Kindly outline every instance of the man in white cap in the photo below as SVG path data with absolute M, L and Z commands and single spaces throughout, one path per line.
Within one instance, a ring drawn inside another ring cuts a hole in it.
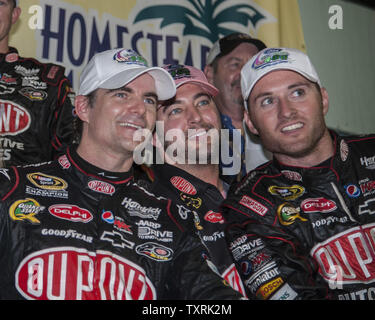
M 148 67 L 144 58 L 131 50 L 115 49 L 96 54 L 82 72 L 76 104 L 77 116 L 83 121 L 80 145 L 70 147 L 65 155 L 48 164 L 14 168 L 1 175 L 0 232 L 1 247 L 0 252 L 0 299 L 57 299 L 61 300 L 100 299 L 138 300 L 149 299 L 231 299 L 241 297 L 235 291 L 222 283 L 220 278 L 211 271 L 200 256 L 201 243 L 184 232 L 176 207 L 166 197 L 158 197 L 140 187 L 134 182 L 132 169 L 133 151 L 139 143 L 133 138 L 137 129 L 154 129 L 157 102 L 174 97 L 176 90 L 173 80 L 164 69 L 156 67 Z
M 244 113 L 244 106 L 240 83 L 240 72 L 245 63 L 257 53 L 267 46 L 260 40 L 243 33 L 232 33 L 216 41 L 209 52 L 207 58 L 207 64 L 204 71 L 210 83 L 217 87 L 219 92 L 214 98 L 216 104 L 220 112 L 221 120 L 223 129 L 229 130 L 229 138 L 230 153 L 228 157 L 224 152 L 221 157 L 220 167 L 224 177 L 228 183 L 234 182 L 238 182 L 247 172 L 272 158 L 271 154 L 263 148 L 258 137 L 247 130 L 243 123 Z
M 242 266 L 242 276 L 249 292 L 261 299 L 313 299 L 329 297 L 344 300 L 375 299 L 374 242 L 374 223 L 375 135 L 342 137 L 327 128 L 324 117 L 328 111 L 329 98 L 308 56 L 298 50 L 286 48 L 270 48 L 262 51 L 251 59 L 243 68 L 241 74 L 242 93 L 247 109 L 244 120 L 251 131 L 259 135 L 264 146 L 273 153 L 274 160 L 253 171 L 231 191 L 223 206 L 223 214 L 235 224 L 229 230 L 229 245 L 238 264 Z
M 50 63 L 42 63 L 34 58 L 26 58 L 19 55 L 17 49 L 9 46 L 9 35 L 12 27 L 19 19 L 21 12 L 18 1 L 10 0 L 3 0 L 0 9 L 0 100 L 1 117 L 0 126 L 0 134 L 2 138 L 0 142 L 0 167 L 9 167 L 13 165 L 19 165 L 50 161 L 56 159 L 58 155 L 62 153 L 73 139 L 73 126 L 74 112 L 73 99 L 74 95 L 70 82 L 66 77 L 64 67 Z

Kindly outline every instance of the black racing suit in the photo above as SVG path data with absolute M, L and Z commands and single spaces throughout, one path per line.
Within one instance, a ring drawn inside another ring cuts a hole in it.
M 222 216 L 218 211 L 220 204 L 224 199 L 222 195 L 216 187 L 199 179 L 185 171 L 175 166 L 167 164 L 155 165 L 150 167 L 140 166 L 147 174 L 147 178 L 142 180 L 138 179 L 138 183 L 143 185 L 154 194 L 172 199 L 177 204 L 179 216 L 186 225 L 186 229 L 190 229 L 192 233 L 198 235 L 203 245 L 201 253 L 211 268 L 231 285 L 235 289 L 245 296 L 246 296 L 243 284 L 227 246 L 224 234 L 226 224 Z M 192 220 L 195 226 L 189 228 Z
M 69 81 L 64 75 L 65 69 L 59 65 L 42 63 L 34 59 L 19 57 L 16 49 L 11 48 L 7 54 L 0 54 L 0 167 L 7 167 L 53 160 L 59 152 L 64 151 L 72 139 L 73 135 L 73 129 L 74 109 L 72 100 L 74 95 Z
M 142 299 L 236 299 L 243 296 L 221 282 L 221 278 L 211 271 L 200 256 L 201 242 L 185 233 L 179 223 L 180 219 L 169 199 L 155 196 L 139 187 L 134 181 L 131 172 L 119 174 L 105 171 L 91 165 L 79 157 L 74 150 L 70 149 L 56 160 L 48 164 L 1 169 L 0 242 L 0 299 L 7 299 Z
M 286 166 L 274 160 L 263 165 L 251 172 L 237 185 L 231 190 L 222 208 L 223 216 L 233 223 L 228 231 L 229 246 L 236 261 L 249 295 L 262 299 L 318 299 L 326 297 L 327 289 L 329 297 L 336 299 L 375 299 L 375 135 L 363 136 L 341 137 L 332 132 L 335 145 L 335 152 L 334 156 L 316 167 L 306 168 Z

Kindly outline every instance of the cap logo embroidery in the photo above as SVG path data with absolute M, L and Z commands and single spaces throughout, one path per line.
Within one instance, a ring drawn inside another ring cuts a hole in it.
M 167 70 L 174 80 L 185 78 L 192 78 L 191 73 L 189 69 L 184 67 L 184 65 L 180 65 L 176 64 L 177 65 L 169 65 L 167 69 Z
M 126 49 L 128 50 L 123 50 L 119 51 L 114 55 L 113 60 L 114 60 L 120 63 L 132 64 L 136 64 L 140 66 L 148 67 L 147 61 L 141 56 L 134 51 L 130 49 Z
M 254 69 L 258 69 L 277 64 L 282 63 L 288 62 L 288 58 L 289 54 L 288 52 L 282 52 L 282 49 L 268 49 L 258 56 L 253 63 L 252 68 Z

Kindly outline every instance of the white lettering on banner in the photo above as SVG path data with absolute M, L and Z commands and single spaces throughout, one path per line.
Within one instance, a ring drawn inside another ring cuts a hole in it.
M 161 3 L 143 0 L 135 1 L 133 7 L 129 12 L 125 9 L 123 13 L 117 12 L 110 14 L 112 10 L 98 11 L 92 8 L 88 10 L 81 6 L 58 0 L 39 0 L 44 15 L 43 19 L 44 27 L 35 31 L 37 52 L 36 57 L 42 60 L 64 65 L 75 89 L 77 89 L 79 81 L 79 75 L 83 67 L 95 53 L 114 48 L 130 48 L 142 54 L 151 66 L 180 63 L 195 66 L 202 68 L 206 65 L 206 55 L 213 43 L 217 38 L 217 32 L 209 32 L 211 24 L 225 24 L 225 29 L 248 33 L 250 27 L 253 34 L 257 34 L 257 29 L 263 24 L 276 22 L 275 18 L 261 6 L 252 1 L 240 1 L 238 6 L 234 6 L 229 2 L 225 1 L 215 9 L 215 16 L 225 11 L 225 15 L 228 20 L 219 22 L 207 11 L 213 8 L 209 2 L 201 4 L 202 13 L 197 12 L 200 19 L 193 18 L 190 12 L 195 12 L 194 5 L 186 1 L 182 1 L 177 4 L 172 0 Z M 150 15 L 141 12 L 154 7 L 154 13 Z M 248 19 L 233 19 L 233 15 L 247 16 Z M 168 15 L 174 15 L 179 18 L 173 20 L 168 19 Z M 168 14 L 163 18 L 159 13 Z M 122 16 L 127 19 L 118 18 Z
M 352 228 L 336 235 L 321 243 L 312 248 L 311 252 L 311 256 L 316 259 L 320 266 L 320 273 L 329 283 L 342 284 L 365 283 L 370 283 L 375 281 L 375 253 L 374 249 L 375 245 L 375 223 L 353 228 Z
M 17 289 L 21 295 L 28 299 L 44 300 L 48 299 L 71 300 L 105 300 L 109 299 L 130 300 L 156 299 L 156 292 L 154 286 L 147 277 L 144 269 L 127 259 L 106 251 L 90 252 L 84 249 L 79 249 L 71 247 L 59 247 L 38 251 L 24 258 L 17 270 L 15 280 Z

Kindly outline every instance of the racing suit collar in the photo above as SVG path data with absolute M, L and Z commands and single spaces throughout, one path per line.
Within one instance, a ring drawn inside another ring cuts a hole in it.
M 311 181 L 319 181 L 318 177 L 321 176 L 325 179 L 330 176 L 329 173 L 331 173 L 333 180 L 339 181 L 342 173 L 350 169 L 350 161 L 348 161 L 350 155 L 350 151 L 348 145 L 343 137 L 339 136 L 335 131 L 331 130 L 330 129 L 330 133 L 333 139 L 335 151 L 334 155 L 332 157 L 313 167 L 305 167 L 289 166 L 285 164 L 279 162 L 274 157 L 273 163 L 278 170 L 285 176 L 299 180 L 303 177 L 304 180 L 311 177 Z
M 95 178 L 117 184 L 125 183 L 133 179 L 133 168 L 127 172 L 113 172 L 101 169 L 91 164 L 79 156 L 76 150 L 77 147 L 69 147 L 67 151 L 67 156 L 74 166 L 83 173 L 87 176 L 95 177 Z
M 168 181 L 173 184 L 173 178 L 177 179 L 178 178 L 182 178 L 194 186 L 199 194 L 206 192 L 209 188 L 213 188 L 218 189 L 214 185 L 207 183 L 202 180 L 179 168 L 175 166 L 171 165 L 165 163 L 161 165 L 153 165 L 152 170 L 155 175 L 155 179 L 163 181 Z M 229 185 L 223 180 L 222 180 L 224 188 L 226 191 L 229 189 Z

